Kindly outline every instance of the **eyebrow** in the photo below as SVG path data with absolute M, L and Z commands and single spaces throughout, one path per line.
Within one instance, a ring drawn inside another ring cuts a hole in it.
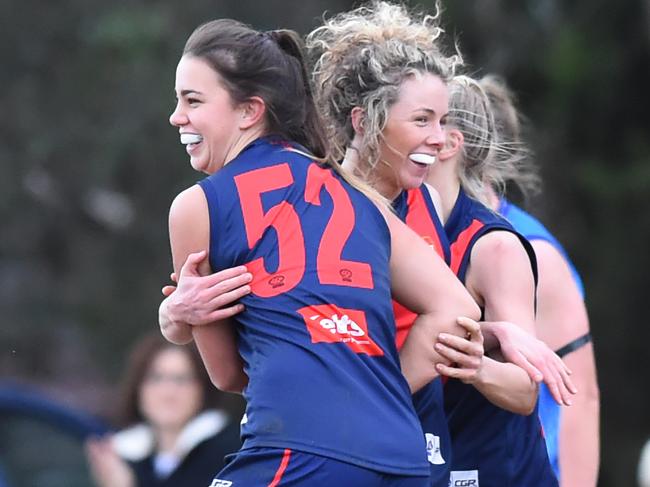
M 184 96 L 193 95 L 191 94 L 204 95 L 200 91 L 188 89 L 180 91 L 180 95 L 184 97 Z
M 437 113 L 434 109 L 423 107 L 418 107 L 413 110 L 413 112 L 423 111 L 430 115 L 436 115 Z M 443 117 L 448 116 L 449 112 L 448 109 L 447 111 L 440 113 L 440 117 L 442 118 Z

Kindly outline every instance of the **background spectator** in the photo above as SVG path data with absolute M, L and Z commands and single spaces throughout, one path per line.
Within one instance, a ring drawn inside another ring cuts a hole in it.
M 224 409 L 218 409 L 224 396 L 211 384 L 194 345 L 178 346 L 166 342 L 158 332 L 146 336 L 136 343 L 128 362 L 118 403 L 119 408 L 119 424 L 126 427 L 110 437 L 96 438 L 87 441 L 86 450 L 90 468 L 98 487 L 134 487 L 208 485 L 215 474 L 221 469 L 224 456 L 239 449 L 239 425 Z

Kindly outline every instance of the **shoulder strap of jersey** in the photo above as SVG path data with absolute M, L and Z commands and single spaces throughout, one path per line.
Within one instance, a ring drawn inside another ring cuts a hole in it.
M 480 235 L 479 232 L 485 227 L 484 223 L 476 219 L 474 219 L 469 226 L 460 232 L 456 240 L 450 243 L 450 268 L 459 278 L 463 283 L 464 281 L 466 268 L 473 245 Z
M 480 237 L 490 232 L 499 230 L 511 232 L 519 238 L 529 258 L 534 278 L 535 285 L 537 285 L 538 277 L 537 263 L 534 251 L 529 242 L 520 234 L 507 224 L 493 223 L 486 224 L 477 219 L 473 219 L 470 225 L 462 231 L 459 234 L 455 241 L 450 243 L 450 268 L 464 284 L 469 260 L 473 246 Z
M 407 195 L 407 213 L 405 219 L 406 225 L 417 233 L 449 264 L 450 259 L 450 251 L 447 239 L 442 225 L 435 209 L 433 202 L 426 186 L 423 185 L 418 188 L 408 190 Z

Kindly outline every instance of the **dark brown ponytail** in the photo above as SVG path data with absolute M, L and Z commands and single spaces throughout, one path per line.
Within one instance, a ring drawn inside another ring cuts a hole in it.
M 270 133 L 275 133 L 301 144 L 318 158 L 326 158 L 329 152 L 320 117 L 316 109 L 304 60 L 302 43 L 298 34 L 290 30 L 259 32 L 237 21 L 229 19 L 221 19 L 206 23 L 196 29 L 187 41 L 183 54 L 202 58 L 212 66 L 219 74 L 234 101 L 241 103 L 253 96 L 260 96 L 267 106 L 267 124 Z

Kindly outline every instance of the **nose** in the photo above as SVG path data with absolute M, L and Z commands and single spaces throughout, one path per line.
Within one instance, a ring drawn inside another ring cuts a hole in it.
M 432 131 L 427 139 L 427 144 L 435 146 L 439 149 L 444 145 L 446 137 L 445 129 L 439 122 L 433 125 Z
M 172 126 L 179 127 L 183 125 L 187 124 L 187 116 L 183 113 L 180 102 L 178 102 L 174 110 L 169 117 L 169 121 Z

